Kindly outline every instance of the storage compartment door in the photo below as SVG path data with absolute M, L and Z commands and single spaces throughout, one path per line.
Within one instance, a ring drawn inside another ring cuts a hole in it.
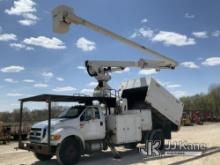
M 121 144 L 125 143 L 126 134 L 125 130 L 126 132 L 126 125 L 125 121 L 126 123 L 124 116 L 116 116 L 116 144 Z
M 141 127 L 140 118 L 136 115 L 126 115 L 126 121 L 125 119 L 126 124 L 125 135 L 126 133 L 125 137 L 125 141 L 127 141 L 124 143 L 136 142 L 141 140 Z

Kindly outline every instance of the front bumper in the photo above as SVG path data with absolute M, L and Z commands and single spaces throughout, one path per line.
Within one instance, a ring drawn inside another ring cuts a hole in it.
M 31 143 L 25 142 L 27 143 L 23 142 L 20 142 L 18 148 L 19 149 L 30 151 L 35 152 L 33 153 L 38 153 L 48 155 L 54 155 L 56 151 L 56 147 L 54 146 L 50 146 L 47 144 Z

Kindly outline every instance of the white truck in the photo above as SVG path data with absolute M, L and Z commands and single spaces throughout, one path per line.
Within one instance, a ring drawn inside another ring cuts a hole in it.
M 83 154 L 106 150 L 109 146 L 115 157 L 120 157 L 116 150 L 115 146 L 123 145 L 134 149 L 138 143 L 144 143 L 149 140 L 153 141 L 157 140 L 160 141 L 162 150 L 164 143 L 164 139 L 171 139 L 171 131 L 176 131 L 179 129 L 184 105 L 152 78 L 139 78 L 141 79 L 132 80 L 122 83 L 120 93 L 120 97 L 99 97 L 77 96 L 42 95 L 21 99 L 22 107 L 24 102 L 31 101 L 44 101 L 48 102 L 49 111 L 51 111 L 51 102 L 77 102 L 82 104 L 71 107 L 62 113 L 58 118 L 52 119 L 34 124 L 29 135 L 29 142 L 25 142 L 19 141 L 19 148 L 32 151 L 39 160 L 49 160 L 52 156 L 56 155 L 59 162 L 65 165 L 71 165 L 77 162 Z M 95 105 L 91 103 L 95 101 Z

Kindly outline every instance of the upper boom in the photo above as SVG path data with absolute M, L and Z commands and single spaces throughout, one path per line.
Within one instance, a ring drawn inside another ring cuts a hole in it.
M 119 35 L 93 23 L 82 18 L 74 14 L 73 9 L 67 6 L 62 5 L 57 7 L 53 10 L 53 22 L 54 26 L 53 27 L 55 32 L 62 33 L 67 32 L 71 23 L 76 24 L 80 24 L 89 28 L 95 31 L 103 34 L 109 36 L 114 39 L 121 42 L 133 47 L 144 52 L 145 53 L 154 57 L 155 57 L 159 58 L 163 60 L 163 65 L 164 67 L 173 69 L 176 67 L 177 63 L 177 62 L 172 59 L 160 54 L 160 53 L 153 50 L 137 43 L 124 37 Z

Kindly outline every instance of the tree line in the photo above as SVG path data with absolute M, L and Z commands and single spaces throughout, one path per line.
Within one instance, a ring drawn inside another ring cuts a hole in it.
M 184 104 L 184 110 L 187 111 L 196 111 L 207 112 L 207 111 L 212 113 L 220 118 L 220 85 L 212 85 L 208 88 L 208 92 L 205 94 L 204 93 L 193 95 L 195 96 L 189 96 L 180 98 L 180 99 Z
M 32 123 L 40 121 L 43 121 L 48 119 L 48 111 L 47 109 L 43 109 L 37 110 L 39 109 L 33 110 L 29 110 L 28 108 L 24 108 L 23 111 L 23 121 L 28 123 Z M 11 112 L 0 112 L 0 121 L 3 121 L 5 123 L 18 123 L 20 118 L 20 111 L 19 109 L 15 109 Z M 64 111 L 66 107 L 56 106 L 57 107 L 53 107 L 51 111 L 51 118 L 55 118 L 59 116 L 60 113 Z

